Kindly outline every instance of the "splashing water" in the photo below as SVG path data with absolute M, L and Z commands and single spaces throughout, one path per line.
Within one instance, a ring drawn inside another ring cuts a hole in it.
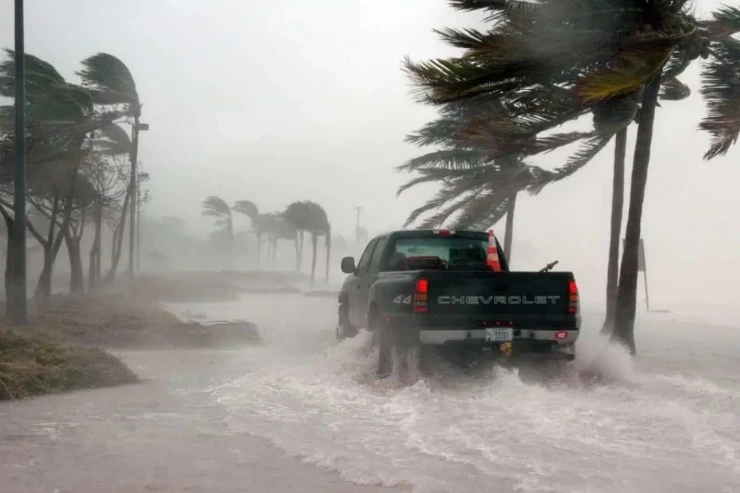
M 731 372 L 740 366 L 740 349 L 732 331 L 708 328 L 698 332 L 641 321 L 641 353 L 637 361 L 587 327 L 578 345 L 578 359 L 561 377 L 545 382 L 522 380 L 518 370 L 495 368 L 472 377 L 447 368 L 407 386 L 397 377 L 379 381 L 374 378 L 375 356 L 366 332 L 339 345 L 332 340 L 334 305 L 330 300 L 291 297 L 291 310 L 275 310 L 275 299 L 252 297 L 228 308 L 240 316 L 258 322 L 268 346 L 243 354 L 253 371 L 211 390 L 214 399 L 228 412 L 228 424 L 235 430 L 266 438 L 284 451 L 318 466 L 339 471 L 344 479 L 361 484 L 382 484 L 420 491 L 453 492 L 483 488 L 487 491 L 548 492 L 651 492 L 740 491 L 740 382 Z M 195 310 L 223 318 L 223 303 L 217 307 L 198 306 Z

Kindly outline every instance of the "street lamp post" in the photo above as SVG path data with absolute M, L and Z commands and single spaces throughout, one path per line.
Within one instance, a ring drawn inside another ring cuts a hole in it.
M 360 213 L 363 207 L 359 206 L 355 206 L 356 212 L 356 225 L 355 232 L 356 240 L 356 244 L 360 244 Z
M 15 0 L 15 140 L 14 197 L 14 218 L 11 245 L 13 251 L 12 276 L 12 282 L 10 288 L 14 292 L 12 298 L 6 295 L 8 303 L 8 308 L 12 314 L 12 321 L 14 325 L 22 326 L 27 324 L 26 250 L 26 226 L 25 222 L 26 208 L 26 172 L 25 153 L 26 149 L 25 128 L 25 60 L 24 31 L 24 0 Z
M 131 171 L 130 182 L 132 186 L 129 213 L 130 217 L 129 240 L 129 261 L 128 272 L 130 280 L 134 278 L 134 254 L 135 246 L 136 220 L 136 203 L 138 184 L 137 167 L 139 136 L 139 131 L 149 131 L 149 124 L 139 122 L 138 115 L 134 120 L 132 127 L 132 139 L 133 151 L 131 154 Z
M 141 182 L 146 181 L 150 178 L 148 173 L 141 172 L 138 177 L 137 190 L 137 211 L 136 226 L 137 230 L 136 232 L 137 236 L 136 241 L 136 268 L 140 273 L 141 228 Z

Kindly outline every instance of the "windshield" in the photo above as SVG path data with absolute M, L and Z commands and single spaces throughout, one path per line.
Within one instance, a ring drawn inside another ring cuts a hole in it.
M 475 269 L 483 269 L 488 268 L 486 264 L 488 243 L 487 239 L 477 238 L 469 238 L 450 236 L 444 237 L 401 238 L 395 239 L 385 270 L 408 270 L 418 268 Z M 423 262 L 423 267 L 418 265 Z

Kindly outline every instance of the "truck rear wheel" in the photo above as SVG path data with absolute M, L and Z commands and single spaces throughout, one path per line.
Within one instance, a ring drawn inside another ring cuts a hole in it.
M 378 346 L 378 356 L 376 368 L 376 377 L 380 379 L 389 377 L 392 373 L 394 368 L 393 353 L 396 345 L 392 327 L 380 324 L 376 308 L 371 307 L 368 316 L 368 330 L 372 332 Z
M 341 342 L 347 338 L 352 338 L 356 336 L 358 332 L 349 322 L 348 307 L 343 304 L 339 306 L 338 313 L 338 320 L 335 333 L 337 341 Z

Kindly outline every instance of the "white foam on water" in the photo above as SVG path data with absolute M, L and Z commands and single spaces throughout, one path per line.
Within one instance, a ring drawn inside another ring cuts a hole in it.
M 286 297 L 281 300 L 250 299 L 237 306 L 243 318 L 254 320 L 249 311 L 263 318 L 259 323 L 268 345 L 262 349 L 257 366 L 253 350 L 244 354 L 252 370 L 240 377 L 212 389 L 213 398 L 227 411 L 231 429 L 266 438 L 284 451 L 318 466 L 339 471 L 343 478 L 359 484 L 404 485 L 423 492 L 494 491 L 541 492 L 740 492 L 740 405 L 740 386 L 733 380 L 712 377 L 740 368 L 740 353 L 723 332 L 720 340 L 701 341 L 718 362 L 733 361 L 735 366 L 709 370 L 712 361 L 688 348 L 683 366 L 675 370 L 675 350 L 696 335 L 684 332 L 672 334 L 666 327 L 638 328 L 651 334 L 639 341 L 647 356 L 634 359 L 587 327 L 579 344 L 579 356 L 572 368 L 553 383 L 523 381 L 516 370 L 497 369 L 472 376 L 453 371 L 426 377 L 409 386 L 397 378 L 379 381 L 374 378 L 375 357 L 366 332 L 341 344 L 332 341 L 335 306 L 332 300 Z M 291 305 L 291 310 L 264 310 L 279 303 Z M 661 359 L 661 347 L 665 348 L 669 356 Z

